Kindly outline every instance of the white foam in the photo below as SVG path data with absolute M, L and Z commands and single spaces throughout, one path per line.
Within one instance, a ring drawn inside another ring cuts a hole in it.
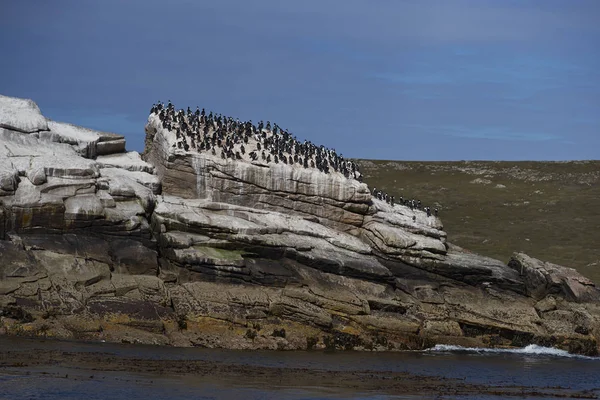
M 580 355 L 572 354 L 564 350 L 532 344 L 522 348 L 515 348 L 511 349 L 507 348 L 481 348 L 465 347 L 454 345 L 448 345 L 438 344 L 432 348 L 424 350 L 427 352 L 450 352 L 473 353 L 483 354 L 484 353 L 498 354 L 503 353 L 529 355 L 541 355 L 559 357 L 589 359 L 600 360 L 598 357 L 591 357 Z

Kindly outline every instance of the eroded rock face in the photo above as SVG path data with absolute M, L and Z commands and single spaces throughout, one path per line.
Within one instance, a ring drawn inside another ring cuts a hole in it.
M 31 102 L 5 98 L 2 124 L 0 140 L 0 332 L 205 347 L 296 349 L 317 347 L 372 349 L 420 349 L 440 342 L 476 346 L 543 344 L 562 347 L 577 353 L 596 354 L 600 329 L 600 302 L 597 288 L 574 271 L 516 254 L 509 265 L 448 245 L 441 221 L 422 212 L 372 199 L 366 185 L 337 173 L 328 174 L 289 165 L 222 159 L 209 153 L 187 152 L 174 148 L 172 133 L 163 129 L 152 115 L 148 121 L 144 161 L 137 152 L 124 153 L 124 142 L 120 136 L 40 119 L 39 109 Z

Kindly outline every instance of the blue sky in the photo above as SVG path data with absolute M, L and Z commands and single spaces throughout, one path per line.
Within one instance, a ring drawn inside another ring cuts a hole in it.
M 167 1 L 73 0 L 0 0 L 0 55 L 0 94 L 34 99 L 49 118 L 127 135 L 128 150 L 143 150 L 144 125 L 153 102 L 171 100 L 179 107 L 201 107 L 243 119 L 274 121 L 300 138 L 330 147 L 347 157 L 404 160 L 555 160 L 600 159 L 600 0 L 483 1 L 315 0 L 290 1 L 272 0 Z

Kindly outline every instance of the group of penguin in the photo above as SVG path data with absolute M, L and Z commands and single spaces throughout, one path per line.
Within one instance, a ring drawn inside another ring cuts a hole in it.
M 275 124 L 260 122 L 256 125 L 249 121 L 241 122 L 240 120 L 196 108 L 195 113 L 188 107 L 186 112 L 182 109 L 177 111 L 170 100 L 166 106 L 161 102 L 154 104 L 151 110 L 151 114 L 157 114 L 164 128 L 175 132 L 177 139 L 173 146 L 186 151 L 209 152 L 215 156 L 219 155 L 224 159 L 260 161 L 267 164 L 274 163 L 282 163 L 292 165 L 297 165 L 304 168 L 315 168 L 324 173 L 338 172 L 350 179 L 355 179 L 362 182 L 362 175 L 357 164 L 337 154 L 335 150 L 316 145 L 309 141 L 300 142 L 291 133 Z
M 172 147 L 186 151 L 209 152 L 214 156 L 220 155 L 222 159 L 244 160 L 248 158 L 252 161 L 260 160 L 264 163 L 282 163 L 292 165 L 297 164 L 304 168 L 315 168 L 324 173 L 339 172 L 347 178 L 362 181 L 362 175 L 357 164 L 337 154 L 335 150 L 316 145 L 309 141 L 300 142 L 291 133 L 274 123 L 260 121 L 256 126 L 251 120 L 243 122 L 237 119 L 206 111 L 197 107 L 194 113 L 188 106 L 186 112 L 182 109 L 176 110 L 174 105 L 169 100 L 166 106 L 160 101 L 152 106 L 150 113 L 158 116 L 164 129 L 175 132 L 176 140 Z M 438 214 L 438 208 L 422 207 L 420 200 L 406 200 L 401 197 L 399 203 L 412 209 L 422 209 L 429 216 Z M 372 192 L 373 196 L 393 206 L 396 198 L 374 188 Z

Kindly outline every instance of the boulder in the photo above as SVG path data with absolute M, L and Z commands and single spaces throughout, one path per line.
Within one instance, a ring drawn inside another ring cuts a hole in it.
M 107 137 L 104 141 L 99 141 L 96 146 L 96 154 L 101 155 L 105 155 L 117 153 L 121 153 L 126 151 L 126 143 L 125 139 L 120 138 L 110 138 L 110 141 Z
M 0 161 L 0 196 L 10 194 L 14 194 L 20 180 L 17 169 L 15 169 L 13 165 L 8 158 L 2 158 Z
M 66 123 L 53 121 L 48 121 L 48 126 L 50 130 L 39 134 L 39 137 L 53 142 L 64 143 L 71 145 L 77 153 L 86 158 L 94 158 L 96 155 L 96 147 L 99 137 L 96 131 Z
M 62 122 L 48 121 L 49 132 L 40 132 L 39 137 L 50 141 L 69 144 L 77 153 L 86 158 L 96 158 L 96 156 L 117 153 L 125 152 L 125 141 L 123 136 L 114 133 L 102 132 Z
M 46 118 L 42 115 L 40 110 L 36 103 L 29 99 L 23 99 L 4 96 L 0 94 L 0 128 L 8 129 L 24 133 L 30 133 L 49 130 Z
M 541 299 L 550 294 L 563 297 L 571 301 L 580 302 L 596 302 L 600 301 L 600 291 L 593 282 L 580 274 L 574 269 L 561 266 L 539 260 L 522 253 L 514 253 L 511 258 L 508 265 L 523 277 L 526 289 L 528 294 L 537 299 Z

